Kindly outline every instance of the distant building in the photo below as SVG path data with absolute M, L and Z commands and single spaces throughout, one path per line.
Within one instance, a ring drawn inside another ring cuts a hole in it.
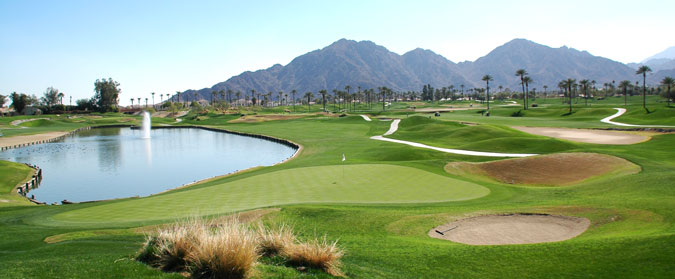
M 28 106 L 24 108 L 24 115 L 41 115 L 42 113 L 42 112 L 39 108 L 32 106 Z

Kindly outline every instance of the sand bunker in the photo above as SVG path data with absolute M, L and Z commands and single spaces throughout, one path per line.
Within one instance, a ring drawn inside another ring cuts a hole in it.
M 513 127 L 514 129 L 533 134 L 557 138 L 579 142 L 599 144 L 615 144 L 619 145 L 624 144 L 633 144 L 643 142 L 648 140 L 651 138 L 647 136 L 618 131 L 593 130 L 587 129 L 557 128 L 540 127 Z
M 551 242 L 563 241 L 577 236 L 584 232 L 590 225 L 590 220 L 583 218 L 552 215 L 528 214 L 512 214 L 510 215 L 494 215 L 474 217 L 460 220 L 447 224 L 439 226 L 429 231 L 428 235 L 434 238 L 449 240 L 455 242 L 473 245 L 494 245 L 525 244 Z
M 263 114 L 259 115 L 247 115 L 227 122 L 232 123 L 251 123 L 269 121 L 286 120 L 297 119 L 303 117 L 303 115 L 288 115 L 268 114 Z
M 612 173 L 623 174 L 638 173 L 642 168 L 624 159 L 608 155 L 592 153 L 559 153 L 554 154 L 479 163 L 453 162 L 446 165 L 445 170 L 451 174 L 462 175 L 468 174 L 488 177 L 504 183 L 555 186 L 561 186 L 574 184 L 589 178 Z

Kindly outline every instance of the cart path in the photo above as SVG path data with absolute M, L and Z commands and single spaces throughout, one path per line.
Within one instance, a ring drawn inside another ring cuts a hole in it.
M 525 157 L 539 155 L 537 154 L 527 154 L 509 153 L 505 153 L 485 152 L 465 150 L 445 148 L 436 147 L 414 142 L 407 141 L 388 138 L 383 137 L 389 135 L 391 135 L 397 131 L 400 119 L 396 119 L 392 121 L 390 128 L 386 133 L 381 136 L 375 136 L 371 137 L 371 139 L 390 142 L 409 145 L 415 147 L 430 149 L 447 153 L 473 156 L 496 157 Z
M 661 125 L 643 125 L 629 124 L 617 122 L 612 121 L 612 119 L 616 118 L 622 115 L 626 112 L 626 109 L 622 108 L 613 108 L 617 110 L 617 113 L 602 119 L 601 122 L 619 126 L 632 127 L 675 127 L 675 126 Z

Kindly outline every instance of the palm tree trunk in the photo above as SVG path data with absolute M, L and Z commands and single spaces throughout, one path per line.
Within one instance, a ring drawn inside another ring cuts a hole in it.
M 526 110 L 527 110 L 527 103 L 525 101 L 525 81 L 523 81 L 523 77 L 521 74 L 520 79 L 520 84 L 523 88 L 523 109 Z
M 646 72 L 644 72 L 643 75 L 643 108 L 648 112 L 649 112 L 647 108 L 646 107 L 646 76 Z

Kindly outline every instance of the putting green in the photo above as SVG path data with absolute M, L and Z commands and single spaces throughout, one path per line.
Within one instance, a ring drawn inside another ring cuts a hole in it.
M 52 216 L 54 221 L 72 223 L 132 222 L 139 221 L 173 219 L 187 216 L 223 213 L 276 205 L 302 203 L 419 203 L 466 200 L 486 196 L 490 190 L 479 185 L 451 178 L 410 167 L 376 164 L 363 164 L 365 165 L 325 166 L 298 168 L 267 173 L 217 185 L 140 199 L 136 199 L 73 210 Z

